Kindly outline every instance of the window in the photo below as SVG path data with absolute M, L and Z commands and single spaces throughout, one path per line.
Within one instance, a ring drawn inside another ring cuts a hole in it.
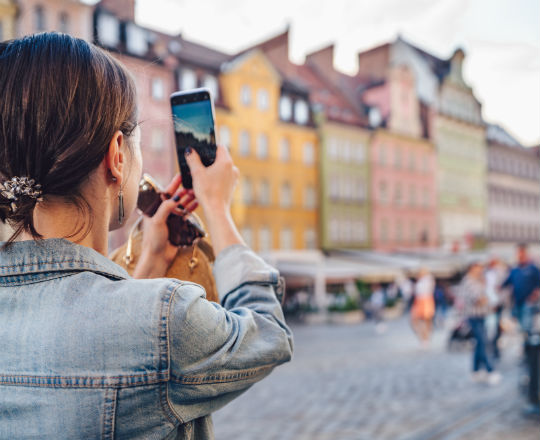
M 128 23 L 126 26 L 126 39 L 127 51 L 130 53 L 141 56 L 146 54 L 148 50 L 148 43 L 147 32 L 143 29 L 139 27 L 132 23 Z
M 410 242 L 412 243 L 416 243 L 418 239 L 417 232 L 417 227 L 415 222 L 411 222 L 410 225 L 409 232 L 410 230 Z
M 380 144 L 379 146 L 378 153 L 378 161 L 381 166 L 385 166 L 386 164 L 386 147 L 384 144 Z
M 287 250 L 292 249 L 293 241 L 292 230 L 288 227 L 286 227 L 281 230 L 280 235 L 280 245 L 281 249 Z
M 339 221 L 335 218 L 330 221 L 329 226 L 329 232 L 330 240 L 334 242 L 340 241 L 339 240 Z
M 259 201 L 261 205 L 266 206 L 270 205 L 270 186 L 269 182 L 265 179 L 263 179 L 260 184 L 259 193 Z
M 394 189 L 394 200 L 395 204 L 399 205 L 403 204 L 403 198 L 401 184 L 396 184 L 395 188 Z
M 291 207 L 292 203 L 292 192 L 290 184 L 286 182 L 281 185 L 280 198 L 280 203 L 281 207 L 286 208 L 287 208 Z
M 304 144 L 303 155 L 304 164 L 309 165 L 310 165 L 314 164 L 315 160 L 315 153 L 313 144 L 309 142 L 308 142 Z
M 280 98 L 279 109 L 279 114 L 281 119 L 285 121 L 287 121 L 291 119 L 292 115 L 292 103 L 291 99 L 287 96 L 283 96 Z
M 160 151 L 164 149 L 165 147 L 165 135 L 163 129 L 156 127 L 152 129 L 151 142 L 151 147 L 153 150 Z
M 305 248 L 308 249 L 315 249 L 316 247 L 316 233 L 314 229 L 310 228 L 304 231 L 304 236 Z
M 430 196 L 429 189 L 426 187 L 424 187 L 423 190 L 423 204 L 425 208 L 429 207 L 430 203 Z
M 241 234 L 248 247 L 253 247 L 253 235 L 252 228 L 249 226 L 244 226 L 241 230 Z
M 299 100 L 295 102 L 294 109 L 294 114 L 295 122 L 302 125 L 308 124 L 307 123 L 309 119 L 309 110 L 306 101 L 302 100 Z
M 280 141 L 280 160 L 286 162 L 290 160 L 290 144 L 288 140 L 284 138 Z
M 363 221 L 359 220 L 354 223 L 353 230 L 353 240 L 359 243 L 361 242 L 365 242 L 367 235 L 365 223 Z
M 229 149 L 230 149 L 231 145 L 231 138 L 230 131 L 228 127 L 224 125 L 223 124 L 220 128 L 219 133 L 219 142 L 223 145 Z
M 412 171 L 414 171 L 416 167 L 415 158 L 415 156 L 413 152 L 409 153 L 409 169 Z
M 388 188 L 386 182 L 382 181 L 380 182 L 379 183 L 379 199 L 381 203 L 388 203 Z
M 180 77 L 180 89 L 182 90 L 186 90 L 193 89 L 197 87 L 197 79 L 196 75 L 194 71 L 188 68 L 184 68 L 181 72 Z
M 265 89 L 259 89 L 257 95 L 257 103 L 258 109 L 263 111 L 268 110 L 269 106 L 269 95 L 267 90 Z
M 268 158 L 268 139 L 266 135 L 264 134 L 259 134 L 257 138 L 257 157 L 260 159 L 264 159 Z
M 328 145 L 328 156 L 332 159 L 337 159 L 338 157 L 338 140 L 335 138 L 330 138 Z
M 398 147 L 395 151 L 394 160 L 394 166 L 399 169 L 400 168 L 402 167 L 402 153 L 400 149 Z
M 304 204 L 305 208 L 310 209 L 314 209 L 316 206 L 316 192 L 314 187 L 310 185 L 305 188 L 304 199 Z
M 67 13 L 62 11 L 59 15 L 59 28 L 60 32 L 65 33 L 69 33 L 69 17 Z M 0 37 L 0 42 L 2 39 L 0 35 Z
M 411 206 L 415 206 L 416 204 L 416 188 L 414 185 L 410 185 L 409 190 L 409 203 Z
M 203 87 L 209 88 L 212 98 L 215 100 L 219 99 L 218 98 L 219 91 L 218 80 L 214 75 L 206 74 L 203 78 Z
M 112 47 L 116 46 L 119 42 L 120 37 L 119 30 L 119 25 L 118 20 L 114 16 L 107 14 L 99 14 L 97 25 L 97 31 L 99 40 L 103 45 L 107 46 Z
M 241 103 L 245 106 L 249 106 L 251 103 L 251 87 L 248 85 L 243 85 L 241 88 L 240 95 L 240 99 Z
M 427 173 L 429 170 L 428 158 L 427 156 L 423 156 L 422 161 L 422 168 L 423 172 Z
M 272 234 L 270 228 L 267 226 L 263 226 L 259 231 L 259 250 L 265 252 L 263 251 L 268 251 L 272 249 Z
M 337 176 L 332 176 L 330 179 L 330 187 L 329 194 L 331 199 L 335 200 L 339 198 L 339 190 L 340 192 L 339 184 L 339 180 Z
M 252 183 L 250 178 L 246 177 L 245 177 L 243 181 L 242 190 L 242 194 L 243 202 L 246 204 L 250 204 L 252 203 L 253 195 Z
M 248 132 L 246 131 L 241 131 L 240 133 L 239 146 L 239 152 L 240 156 L 248 156 L 250 153 L 250 137 Z
M 45 21 L 44 10 L 42 6 L 41 5 L 37 5 L 34 10 L 34 27 L 36 31 L 37 32 L 41 32 L 45 31 Z
M 158 100 L 163 100 L 165 95 L 164 85 L 162 79 L 160 78 L 152 78 L 151 83 L 151 94 L 153 99 Z
M 380 240 L 383 242 L 387 242 L 389 238 L 388 229 L 388 220 L 386 219 L 382 219 L 381 223 L 380 234 Z
M 341 153 L 341 157 L 343 161 L 348 162 L 350 161 L 351 157 L 351 144 L 348 140 L 344 140 L 342 144 Z
M 365 159 L 365 148 L 364 144 L 360 143 L 355 145 L 356 146 L 354 150 L 355 154 L 354 153 L 354 158 L 357 163 L 363 163 Z
M 404 238 L 403 235 L 403 225 L 401 221 L 399 219 L 396 223 L 396 241 L 401 242 L 402 242 Z

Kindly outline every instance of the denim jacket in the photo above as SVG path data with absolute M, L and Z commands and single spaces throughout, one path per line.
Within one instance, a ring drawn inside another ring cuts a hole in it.
M 274 367 L 292 359 L 292 335 L 285 322 L 276 293 L 280 285 L 279 274 L 245 246 L 233 245 L 222 251 L 215 262 L 214 271 L 221 304 L 206 301 L 203 287 L 193 283 L 167 278 L 138 280 L 130 277 L 126 271 L 96 251 L 61 238 L 38 241 L 21 241 L 0 252 L 0 439 L 212 439 L 213 431 L 210 415 L 270 373 Z

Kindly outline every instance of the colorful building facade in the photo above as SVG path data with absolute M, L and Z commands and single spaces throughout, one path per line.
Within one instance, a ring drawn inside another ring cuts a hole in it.
M 319 247 L 325 250 L 340 248 L 369 248 L 370 224 L 368 194 L 369 190 L 368 163 L 368 147 L 370 132 L 366 127 L 366 122 L 337 87 L 332 85 L 318 69 L 315 64 L 307 62 L 303 65 L 293 64 L 289 58 L 289 30 L 257 45 L 257 48 L 265 53 L 279 72 L 291 87 L 304 90 L 314 111 L 318 133 L 320 158 L 317 172 L 319 177 L 318 196 L 318 205 L 319 219 L 317 231 Z M 321 51 L 332 60 L 333 56 L 333 46 L 308 56 L 308 60 L 312 57 L 320 57 Z
M 11 39 L 16 37 L 16 21 L 18 10 L 16 2 L 13 0 L 0 0 L 0 41 Z
M 539 148 L 528 148 L 523 146 L 501 127 L 496 125 L 489 125 L 487 129 L 488 161 L 488 234 L 490 247 L 512 255 L 515 242 L 521 242 L 539 245 L 540 240 L 540 162 L 537 155 Z
M 216 109 L 219 140 L 230 147 L 231 154 L 241 173 L 240 184 L 235 195 L 232 214 L 243 236 L 254 249 L 263 252 L 279 249 L 291 250 L 314 249 L 318 247 L 317 229 L 318 221 L 317 199 L 319 154 L 317 135 L 306 92 L 288 84 L 262 51 L 253 49 L 234 57 L 222 67 L 220 82 L 224 105 Z
M 436 147 L 437 155 L 437 188 L 439 233 L 442 246 L 448 249 L 461 250 L 484 243 L 486 231 L 486 154 L 485 127 L 481 115 L 481 106 L 462 76 L 464 53 L 459 49 L 448 59 L 441 59 L 399 38 L 394 42 L 383 45 L 359 54 L 359 77 L 368 77 L 372 80 L 384 80 L 391 66 L 403 65 L 409 68 L 415 79 L 416 94 L 420 102 L 420 113 L 425 124 L 428 135 Z

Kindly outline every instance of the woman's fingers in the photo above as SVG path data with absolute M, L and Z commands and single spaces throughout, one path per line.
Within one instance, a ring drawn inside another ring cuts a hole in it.
M 177 192 L 181 184 L 181 177 L 180 172 L 173 177 L 173 178 L 165 190 L 165 193 L 169 194 L 173 194 Z
M 199 205 L 197 200 L 194 200 L 188 204 L 185 208 L 188 212 L 192 212 L 196 210 Z

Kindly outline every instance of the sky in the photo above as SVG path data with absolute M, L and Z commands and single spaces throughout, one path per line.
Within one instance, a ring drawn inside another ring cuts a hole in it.
M 181 33 L 186 38 L 229 53 L 233 53 L 280 33 L 290 26 L 290 53 L 292 61 L 302 64 L 305 54 L 335 42 L 335 66 L 346 73 L 356 72 L 356 52 L 393 40 L 399 35 L 438 56 L 448 58 L 458 46 L 465 50 L 464 76 L 483 106 L 483 116 L 489 122 L 500 124 L 525 145 L 540 144 L 540 0 L 273 0 L 269 2 L 242 0 L 137 0 L 136 20 L 141 25 L 172 33 Z
M 213 124 L 212 115 L 212 111 L 210 105 L 210 101 L 205 101 L 173 106 L 173 113 L 175 117 L 175 129 L 177 132 L 182 130 L 191 132 L 195 138 L 209 142 L 211 142 L 210 137 L 210 132 Z

